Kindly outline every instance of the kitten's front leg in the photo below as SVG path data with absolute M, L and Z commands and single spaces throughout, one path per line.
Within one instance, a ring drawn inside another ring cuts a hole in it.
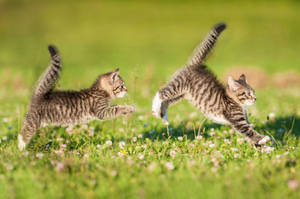
M 232 118 L 230 119 L 229 120 L 232 126 L 239 132 L 246 137 L 254 144 L 259 147 L 265 144 L 271 140 L 269 136 L 264 136 L 255 131 L 248 123 L 244 115 L 241 117 L 235 117 L 233 120 Z
M 120 116 L 125 116 L 130 114 L 134 112 L 135 110 L 136 109 L 132 106 L 122 106 L 118 105 L 116 106 L 112 106 L 100 109 L 99 108 L 96 112 L 96 116 L 101 120 L 107 120 L 116 118 Z

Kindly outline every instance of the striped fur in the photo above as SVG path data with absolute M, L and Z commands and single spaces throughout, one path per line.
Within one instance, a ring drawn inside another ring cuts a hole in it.
M 227 25 L 223 23 L 219 23 L 215 25 L 207 35 L 204 40 L 200 44 L 194 51 L 192 58 L 188 61 L 188 65 L 190 66 L 195 65 L 200 65 L 214 46 L 216 42 L 219 35 L 225 30 L 226 26 Z
M 247 106 L 252 105 L 256 100 L 253 89 L 247 83 L 245 75 L 242 75 L 238 80 L 234 80 L 229 76 L 227 87 L 223 86 L 212 73 L 202 63 L 205 58 L 216 42 L 219 35 L 225 29 L 226 25 L 222 23 L 215 25 L 208 35 L 195 51 L 193 56 L 186 66 L 180 69 L 174 74 L 172 78 L 164 87 L 159 90 L 153 100 L 152 109 L 154 117 L 155 116 L 162 119 L 165 124 L 168 124 L 167 113 L 168 106 L 174 104 L 183 99 L 187 99 L 208 118 L 217 123 L 230 125 L 257 146 L 269 141 L 268 137 L 264 137 L 255 131 L 249 124 L 247 118 Z
M 33 93 L 33 98 L 41 97 L 47 93 L 52 91 L 54 89 L 56 80 L 58 79 L 61 72 L 61 58 L 58 51 L 56 47 L 52 45 L 49 45 L 48 48 L 51 58 L 51 63 L 50 65 L 40 78 L 37 84 Z
M 57 79 L 61 70 L 61 61 L 57 49 L 53 46 L 49 46 L 49 50 L 52 60 L 51 64 L 47 69 L 40 79 L 33 94 L 31 102 L 20 133 L 18 137 L 20 150 L 24 149 L 27 144 L 38 129 L 42 126 L 51 124 L 54 125 L 69 125 L 80 124 L 95 120 L 104 120 L 113 119 L 117 117 L 127 115 L 134 112 L 135 108 L 132 106 L 122 106 L 120 105 L 110 106 L 110 101 L 116 97 L 124 97 L 127 91 L 123 80 L 119 74 L 119 69 L 99 76 L 92 86 L 90 88 L 79 91 L 53 91 Z

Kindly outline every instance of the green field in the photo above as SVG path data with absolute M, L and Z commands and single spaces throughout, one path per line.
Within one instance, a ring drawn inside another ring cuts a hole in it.
M 300 146 L 299 142 L 300 130 L 300 11 L 300 4 L 295 1 L 276 1 L 272 3 L 257 1 L 250 3 L 235 1 L 226 2 L 170 1 L 74 1 L 0 0 L 0 198 L 170 198 L 253 198 L 258 199 L 273 198 L 300 198 Z M 251 123 L 261 134 L 273 136 L 276 140 L 274 152 L 262 152 L 255 149 L 228 126 L 221 126 L 204 119 L 203 115 L 187 102 L 182 102 L 169 109 L 170 137 L 168 138 L 166 129 L 161 122 L 151 116 L 151 102 L 155 93 L 171 76 L 178 68 L 185 64 L 193 49 L 215 23 L 222 21 L 228 23 L 228 29 L 222 34 L 216 47 L 206 63 L 217 76 L 221 78 L 233 67 L 246 68 L 261 71 L 254 74 L 253 82 L 264 73 L 264 81 L 269 85 L 256 88 L 257 104 L 249 109 Z M 26 152 L 18 152 L 16 139 L 22 123 L 34 84 L 49 62 L 47 44 L 55 44 L 60 50 L 63 60 L 63 72 L 57 87 L 61 89 L 80 89 L 90 86 L 98 75 L 119 68 L 129 90 L 128 97 L 112 103 L 136 105 L 137 112 L 131 116 L 110 121 L 95 121 L 87 125 L 78 126 L 71 130 L 57 127 L 47 127 L 40 130 L 29 145 Z M 276 78 L 284 79 L 276 83 Z M 288 71 L 293 77 L 285 75 Z

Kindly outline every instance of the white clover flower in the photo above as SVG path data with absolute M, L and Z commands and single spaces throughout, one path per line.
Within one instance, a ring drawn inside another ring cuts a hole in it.
M 43 158 L 44 154 L 42 153 L 38 153 L 37 152 L 36 157 L 40 159 Z
M 124 128 L 119 128 L 119 132 L 125 132 Z
M 139 121 L 140 120 L 144 120 L 144 116 L 143 115 L 139 115 L 141 116 L 138 116 Z
M 112 146 L 112 141 L 110 140 L 108 140 L 104 143 L 108 146 Z
M 87 124 L 83 124 L 82 127 L 82 129 L 88 129 L 88 125 Z
M 54 153 L 60 156 L 63 156 L 64 155 L 64 151 L 62 150 L 55 150 Z
M 237 142 L 239 145 L 243 144 L 245 140 L 243 139 L 245 138 L 239 138 L 238 137 Z
M 234 152 L 238 151 L 238 149 L 233 147 L 230 149 Z
M 111 173 L 111 174 L 114 178 L 118 173 L 116 170 L 112 170 Z
M 56 140 L 59 142 L 64 140 L 64 138 L 58 137 Z
M 127 163 L 131 165 L 133 165 L 135 163 L 133 159 L 129 156 L 127 158 Z
M 63 164 L 65 163 L 59 162 L 56 164 L 56 170 L 58 171 L 62 171 L 63 170 L 65 165 Z
M 7 136 L 3 136 L 2 140 L 5 141 L 7 140 Z
M 224 143 L 229 144 L 231 144 L 231 141 L 228 139 L 224 139 Z
M 169 170 L 173 170 L 175 168 L 172 162 L 167 162 L 164 164 L 167 169 Z
M 197 116 L 197 112 L 193 112 L 191 113 L 190 113 L 189 117 L 192 118 L 196 117 Z
M 272 113 L 268 113 L 270 114 L 268 115 L 270 120 L 274 120 L 275 118 L 275 113 L 271 112 Z
M 183 137 L 181 136 L 179 136 L 178 139 L 179 141 L 183 141 Z
M 100 143 L 99 145 L 98 143 L 96 146 L 97 149 L 100 149 L 101 147 Z
M 187 166 L 190 168 L 194 167 L 196 163 L 196 161 L 194 160 L 190 160 L 187 162 Z
M 176 154 L 176 151 L 175 150 L 171 150 L 170 152 L 170 156 L 173 158 L 175 158 Z
M 261 150 L 261 152 L 264 152 L 268 154 L 273 151 L 274 151 L 274 147 L 269 146 L 265 145 L 264 145 Z
M 288 187 L 293 190 L 296 190 L 299 186 L 298 181 L 294 179 L 290 179 L 288 182 Z
M 234 158 L 236 158 L 240 157 L 240 154 L 236 153 L 234 154 Z
M 137 141 L 137 137 L 132 137 L 132 141 L 135 142 Z
M 89 131 L 88 137 L 89 135 L 89 137 L 93 137 L 94 135 L 94 131 L 90 130 Z
M 64 149 L 68 146 L 66 144 L 62 144 L 61 143 L 60 148 Z
M 144 137 L 142 136 L 144 135 L 140 134 L 139 133 L 138 138 L 142 139 Z
M 30 154 L 29 153 L 28 151 L 24 151 L 23 154 L 24 157 L 26 157 Z
M 125 145 L 126 145 L 125 141 L 120 141 L 119 144 L 120 149 L 124 149 Z
M 169 144 L 168 140 L 167 140 L 163 142 L 163 145 L 168 145 Z
M 138 155 L 138 159 L 140 159 L 140 160 L 144 159 L 144 155 L 141 153 L 139 154 Z
M 83 158 L 87 159 L 88 157 L 89 159 L 89 154 L 87 153 L 85 154 L 84 154 Z
M 11 120 L 9 118 L 5 117 L 4 119 L 3 117 L 3 122 L 6 123 L 7 123 Z
M 150 171 L 154 171 L 157 166 L 157 163 L 153 162 L 151 162 L 148 167 L 149 172 Z
M 216 147 L 214 146 L 216 145 L 212 143 L 208 145 L 210 148 Z
M 216 133 L 213 131 L 209 133 L 210 136 L 214 136 Z
M 196 140 L 200 140 L 204 137 L 200 135 L 199 135 L 197 137 L 196 135 Z
M 68 126 L 66 129 L 67 132 L 70 133 L 72 132 L 73 128 L 73 126 Z
M 145 144 L 141 146 L 144 150 L 147 149 L 147 145 Z
M 13 165 L 8 163 L 4 163 L 5 168 L 9 171 L 11 171 L 13 169 Z
M 121 157 L 125 156 L 124 155 L 122 152 L 118 152 L 118 156 Z

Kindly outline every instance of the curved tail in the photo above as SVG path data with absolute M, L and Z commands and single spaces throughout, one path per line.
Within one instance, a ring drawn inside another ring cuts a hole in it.
M 191 66 L 200 65 L 214 46 L 216 42 L 218 37 L 226 27 L 226 24 L 224 23 L 219 23 L 215 25 L 200 44 L 194 51 L 193 55 L 189 61 L 188 60 L 188 65 Z
M 56 81 L 59 77 L 61 70 L 61 58 L 58 51 L 56 47 L 52 45 L 49 45 L 48 48 L 51 58 L 51 63 L 50 65 L 43 74 L 40 78 L 37 84 L 33 93 L 33 98 L 35 98 L 43 96 L 47 93 L 52 91 L 54 89 Z

